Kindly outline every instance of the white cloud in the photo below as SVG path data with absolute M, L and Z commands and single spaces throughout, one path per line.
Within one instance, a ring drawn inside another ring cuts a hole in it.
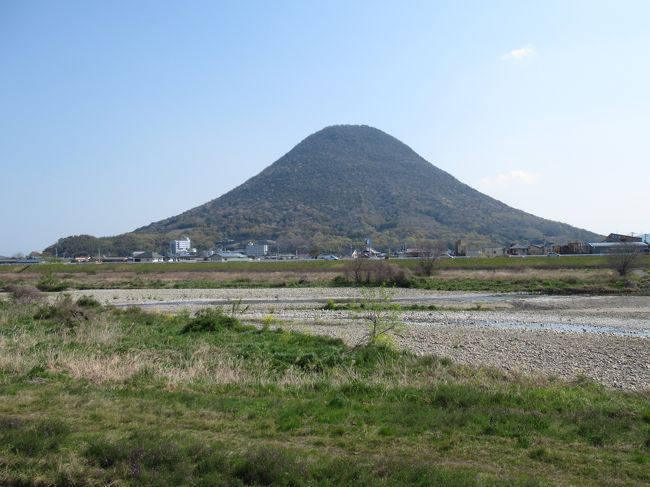
M 501 60 L 506 61 L 512 60 L 515 61 L 519 61 L 526 57 L 531 56 L 536 53 L 533 46 L 529 44 L 521 48 L 513 50 L 501 56 Z
M 495 176 L 483 178 L 478 182 L 478 186 L 485 189 L 506 188 L 516 186 L 536 184 L 535 183 L 541 179 L 541 174 L 518 170 L 515 170 L 500 174 Z

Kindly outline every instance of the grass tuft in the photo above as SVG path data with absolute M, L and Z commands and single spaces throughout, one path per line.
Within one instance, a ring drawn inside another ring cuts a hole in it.
M 229 329 L 231 330 L 243 328 L 240 322 L 236 317 L 225 315 L 221 309 L 208 308 L 200 311 L 183 327 L 180 333 L 183 334 L 195 332 L 215 332 Z

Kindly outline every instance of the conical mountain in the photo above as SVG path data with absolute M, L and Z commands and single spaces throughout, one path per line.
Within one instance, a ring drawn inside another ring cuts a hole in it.
M 339 125 L 326 128 L 309 136 L 278 160 L 257 175 L 221 197 L 176 216 L 139 228 L 135 233 L 171 236 L 183 233 L 203 243 L 227 238 L 235 240 L 274 239 L 288 248 L 314 244 L 324 250 L 335 250 L 358 244 L 366 237 L 371 237 L 375 245 L 396 245 L 423 238 L 449 241 L 465 239 L 473 246 L 516 242 L 540 242 L 550 236 L 579 240 L 598 238 L 595 234 L 569 225 L 540 218 L 508 206 L 469 187 L 425 160 L 399 140 L 377 129 L 366 126 Z

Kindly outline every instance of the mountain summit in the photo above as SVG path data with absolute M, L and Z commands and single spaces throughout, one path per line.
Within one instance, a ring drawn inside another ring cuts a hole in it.
M 340 125 L 325 128 L 307 137 L 289 152 L 257 175 L 221 197 L 176 216 L 136 229 L 138 234 L 177 235 L 182 232 L 199 241 L 263 239 L 275 239 L 283 246 L 315 245 L 325 250 L 336 250 L 358 244 L 369 236 L 376 245 L 398 245 L 410 240 L 425 238 L 450 241 L 466 238 L 472 245 L 505 244 L 516 241 L 539 242 L 550 236 L 579 240 L 596 238 L 596 234 L 561 223 L 540 218 L 510 207 L 469 187 L 425 160 L 406 145 L 390 135 L 369 126 Z

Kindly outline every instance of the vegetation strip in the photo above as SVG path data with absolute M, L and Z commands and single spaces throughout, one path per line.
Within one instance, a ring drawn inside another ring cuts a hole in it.
M 9 266 L 0 267 L 0 288 L 15 285 L 33 285 L 46 292 L 54 292 L 69 289 L 162 289 L 263 288 L 377 286 L 385 285 L 406 288 L 449 291 L 520 292 L 540 294 L 627 294 L 650 295 L 650 257 L 646 256 L 639 260 L 638 269 L 623 276 L 619 274 L 605 256 L 584 257 L 563 257 L 550 259 L 545 257 L 477 259 L 473 258 L 438 260 L 431 275 L 421 273 L 417 259 L 381 261 L 327 261 L 265 262 L 142 264 L 45 264 L 32 266 L 27 270 Z

